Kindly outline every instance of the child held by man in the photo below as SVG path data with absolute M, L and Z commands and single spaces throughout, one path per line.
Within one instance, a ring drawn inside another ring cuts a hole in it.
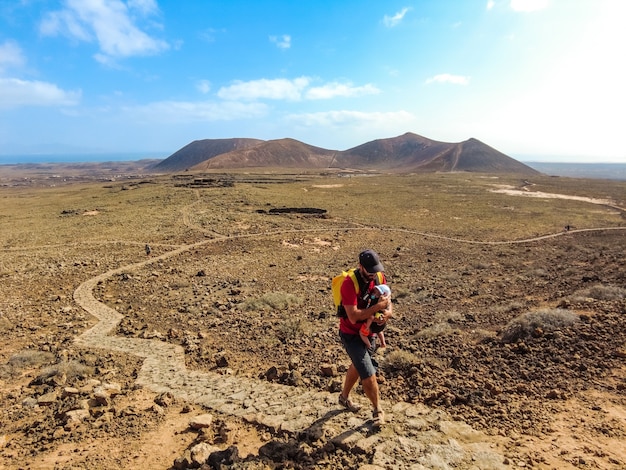
M 379 339 L 381 348 L 385 348 L 386 344 L 383 331 L 386 324 L 380 325 L 375 321 L 384 314 L 384 311 L 380 311 L 363 323 L 359 332 L 361 339 L 369 350 L 376 346 L 376 340 Z M 370 297 L 369 305 L 373 305 L 376 304 L 381 296 L 391 296 L 391 289 L 385 284 L 379 284 L 381 285 L 376 285 Z

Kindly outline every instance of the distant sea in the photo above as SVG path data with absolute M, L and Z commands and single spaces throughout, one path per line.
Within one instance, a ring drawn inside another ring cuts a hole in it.
M 76 163 L 120 161 L 134 161 L 146 159 L 165 159 L 173 152 L 134 152 L 124 153 L 73 154 L 56 154 L 0 155 L 0 165 L 60 163 Z M 525 164 L 547 175 L 580 178 L 590 178 L 626 180 L 626 163 L 564 163 L 521 161 Z
M 592 178 L 605 179 L 626 180 L 626 163 L 564 163 L 542 162 L 524 162 L 523 163 L 540 172 L 552 176 L 558 176 L 580 178 Z
M 146 159 L 165 159 L 173 152 L 156 152 L 152 153 L 146 152 L 140 152 L 134 153 L 109 153 L 87 154 L 30 154 L 24 155 L 10 154 L 4 155 L 0 154 L 0 165 L 5 164 L 34 164 L 57 163 L 78 163 L 120 161 L 134 161 Z

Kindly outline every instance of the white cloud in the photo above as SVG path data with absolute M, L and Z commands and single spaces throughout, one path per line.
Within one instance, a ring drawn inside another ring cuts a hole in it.
M 142 14 L 147 15 L 158 14 L 159 10 L 157 3 L 153 0 L 128 0 L 127 3 L 129 9 L 139 10 Z
M 544 9 L 548 6 L 550 0 L 510 0 L 510 6 L 514 11 L 523 12 L 530 12 L 539 10 Z
M 361 86 L 355 86 L 349 82 L 345 83 L 333 82 L 317 87 L 309 87 L 312 80 L 308 77 L 301 77 L 290 80 L 286 79 L 262 79 L 245 82 L 236 80 L 232 85 L 223 87 L 217 92 L 217 96 L 226 100 L 237 100 L 252 101 L 262 99 L 297 101 L 304 99 L 313 100 L 331 99 L 337 97 L 354 97 L 368 95 L 379 94 L 380 90 L 372 84 L 368 84 Z
M 286 100 L 296 101 L 301 99 L 302 92 L 309 84 L 311 80 L 307 77 L 300 77 L 292 80 L 286 79 L 264 79 L 249 81 L 248 82 L 236 81 L 231 85 L 220 89 L 217 94 L 220 98 L 228 100 L 252 100 L 263 99 Z
M 226 32 L 226 29 L 222 28 L 221 29 L 211 28 L 207 28 L 199 33 L 198 36 L 203 40 L 209 43 L 214 43 L 218 34 L 222 34 Z
M 320 87 L 313 87 L 306 91 L 305 97 L 312 100 L 325 99 L 330 99 L 336 97 L 351 97 L 376 94 L 380 94 L 380 90 L 376 87 L 370 84 L 355 87 L 350 83 L 341 84 L 343 83 L 332 82 Z
M 392 16 L 385 15 L 383 19 L 383 24 L 388 27 L 394 27 L 398 25 L 403 19 L 406 14 L 410 9 L 406 7 Z
M 140 29 L 134 22 L 135 16 L 131 17 L 129 9 L 133 9 L 144 15 L 156 13 L 157 5 L 151 0 L 133 0 L 126 4 L 119 0 L 65 0 L 65 9 L 49 13 L 45 17 L 40 26 L 40 32 L 44 35 L 54 36 L 62 34 L 74 39 L 87 42 L 97 41 L 101 52 L 95 55 L 96 59 L 104 63 L 109 63 L 114 59 L 142 55 L 149 55 L 158 53 L 170 47 L 166 42 L 153 38 Z
M 55 36 L 59 34 L 64 34 L 74 39 L 77 39 L 81 41 L 89 42 L 93 39 L 89 32 L 77 17 L 69 11 L 65 10 L 48 13 L 40 25 L 40 33 L 45 36 Z
M 210 81 L 206 80 L 200 80 L 196 83 L 196 87 L 199 92 L 203 94 L 207 94 L 210 91 L 211 87 Z
M 488 0 L 487 3 L 486 8 L 488 11 L 493 9 L 495 6 L 495 1 L 493 0 Z
M 26 81 L 13 78 L 0 78 L 0 108 L 13 108 L 27 106 L 72 106 L 78 104 L 81 96 L 81 91 L 65 91 L 50 83 L 38 81 Z
M 259 118 L 267 114 L 267 105 L 260 103 L 216 102 L 207 101 L 201 102 L 161 101 L 142 106 L 127 107 L 122 110 L 131 116 L 133 120 L 152 122 L 156 121 L 173 123 L 188 122 L 204 122 L 229 121 L 239 119 Z
M 289 49 L 291 46 L 291 36 L 289 35 L 284 35 L 280 36 L 270 36 L 270 41 L 275 44 L 278 48 L 283 49 Z
M 413 120 L 414 116 L 410 113 L 405 111 L 387 112 L 366 112 L 342 110 L 340 111 L 332 111 L 312 113 L 308 113 L 292 114 L 287 116 L 287 120 L 302 125 L 315 127 L 318 126 L 327 127 L 336 125 L 357 124 L 374 124 L 384 126 L 391 124 L 405 123 Z
M 2 44 L 0 44 L 0 74 L 7 68 L 18 68 L 23 66 L 26 62 L 21 50 L 18 44 L 13 41 L 6 41 Z
M 437 83 L 448 83 L 458 85 L 468 85 L 471 77 L 465 76 L 455 75 L 444 73 L 446 74 L 439 74 L 429 78 L 426 80 L 426 84 Z

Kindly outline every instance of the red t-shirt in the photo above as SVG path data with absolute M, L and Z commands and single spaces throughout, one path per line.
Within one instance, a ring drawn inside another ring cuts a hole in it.
M 342 305 L 355 305 L 357 308 L 362 309 L 367 307 L 367 300 L 375 285 L 374 280 L 370 281 L 367 288 L 366 295 L 362 292 L 360 292 L 358 298 L 354 284 L 351 278 L 348 275 L 341 286 Z M 348 334 L 352 334 L 357 335 L 361 326 L 364 321 L 352 323 L 347 316 L 340 318 L 340 323 L 339 327 L 341 332 Z M 386 279 L 383 273 L 383 283 L 386 283 Z

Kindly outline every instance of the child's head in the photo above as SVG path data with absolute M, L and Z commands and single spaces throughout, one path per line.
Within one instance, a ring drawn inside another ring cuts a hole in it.
M 378 298 L 379 297 L 389 295 L 391 295 L 391 291 L 389 287 L 385 284 L 381 284 L 375 286 L 374 292 Z

